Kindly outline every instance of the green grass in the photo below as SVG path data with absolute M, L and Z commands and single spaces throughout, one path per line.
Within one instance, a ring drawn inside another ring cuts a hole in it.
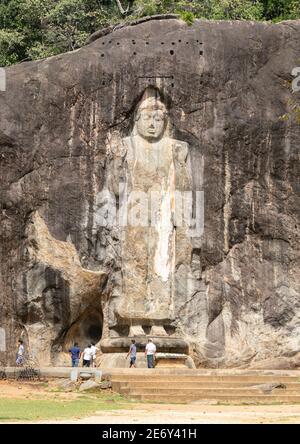
M 102 395 L 102 397 L 83 395 L 74 400 L 55 400 L 51 399 L 45 400 L 0 398 L 0 422 L 23 421 L 30 421 L 56 419 L 71 418 L 79 418 L 93 414 L 97 411 L 107 411 L 128 408 L 129 401 L 125 401 L 120 397 L 109 396 L 106 400 Z

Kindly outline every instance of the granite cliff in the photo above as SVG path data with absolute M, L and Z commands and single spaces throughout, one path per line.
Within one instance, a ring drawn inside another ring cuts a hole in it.
M 0 92 L 0 240 L 1 244 L 0 305 L 0 326 L 5 333 L 6 351 L 0 351 L 0 360 L 13 363 L 18 338 L 23 336 L 27 349 L 44 365 L 60 363 L 62 354 L 76 338 L 84 346 L 89 340 L 99 343 L 105 354 L 121 353 L 127 348 L 129 338 L 137 337 L 141 344 L 150 333 L 163 350 L 188 353 L 198 366 L 224 367 L 241 366 L 292 367 L 300 363 L 300 263 L 299 244 L 300 224 L 299 107 L 300 92 L 292 92 L 292 69 L 300 64 L 300 20 L 273 24 L 246 22 L 225 22 L 195 21 L 192 26 L 173 18 L 141 22 L 94 35 L 86 46 L 76 51 L 35 62 L 25 62 L 6 69 L 6 91 Z M 114 217 L 120 215 L 121 182 L 132 192 L 158 193 L 159 216 L 153 226 L 129 227 L 111 221 L 104 190 L 116 196 Z M 201 194 L 202 230 L 194 236 L 172 218 L 174 190 Z M 171 198 L 165 201 L 162 195 L 167 189 Z M 147 119 L 154 120 L 149 130 Z

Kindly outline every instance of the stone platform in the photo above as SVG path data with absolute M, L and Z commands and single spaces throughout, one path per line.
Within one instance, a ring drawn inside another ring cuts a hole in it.
M 171 353 L 157 353 L 155 361 L 156 361 L 155 365 L 160 367 L 164 365 L 163 362 L 164 360 L 167 367 L 174 366 L 178 367 L 178 363 L 185 369 L 191 368 L 190 369 L 196 368 L 193 359 L 189 356 L 185 354 Z M 126 356 L 128 352 L 124 353 L 105 353 L 98 357 L 98 366 L 101 368 L 124 369 L 129 368 L 130 358 Z M 138 352 L 137 354 L 136 367 L 139 369 L 147 369 L 147 361 L 144 352 Z
M 189 357 L 185 354 L 167 353 L 157 353 L 155 357 L 155 368 L 165 367 L 170 368 L 177 367 L 181 368 L 183 367 L 187 367 L 187 361 Z
M 191 377 L 214 377 L 219 378 L 242 377 L 255 378 L 258 380 L 265 377 L 273 379 L 276 378 L 281 378 L 292 377 L 300 380 L 300 370 L 275 370 L 235 369 L 196 369 L 184 367 L 176 368 L 167 368 L 161 367 L 152 369 L 144 368 L 110 368 L 103 366 L 96 368 L 89 368 L 77 367 L 81 371 L 87 370 L 89 372 L 95 373 L 100 370 L 102 371 L 102 375 L 106 377 L 117 375 L 130 376 L 139 376 L 150 377 L 158 375 L 167 375 L 171 376 L 175 375 Z M 38 368 L 42 376 L 49 378 L 68 378 L 73 367 L 52 367 L 51 366 Z M 15 367 L 4 367 L 3 369 L 8 377 L 13 375 L 17 368 Z
M 146 345 L 148 341 L 148 337 L 144 335 L 145 336 L 124 337 L 120 337 L 105 339 L 101 340 L 101 350 L 105 353 L 109 353 L 128 352 L 132 339 L 135 339 L 138 350 L 143 349 L 144 350 Z M 186 341 L 180 338 L 172 337 L 151 336 L 152 339 L 158 350 L 167 353 L 188 353 L 188 345 Z
M 300 403 L 300 370 L 281 371 L 277 370 L 205 369 L 189 369 L 185 367 L 160 367 L 152 369 L 106 368 L 105 367 L 88 369 L 79 367 L 79 372 L 86 371 L 96 377 L 100 372 L 102 379 L 111 380 L 112 390 L 132 400 L 157 402 L 176 403 L 240 404 L 279 404 L 283 403 L 290 404 Z M 39 369 L 41 376 L 48 378 L 70 378 L 72 367 L 45 367 Z M 15 367 L 7 367 L 5 370 L 8 378 L 14 375 Z

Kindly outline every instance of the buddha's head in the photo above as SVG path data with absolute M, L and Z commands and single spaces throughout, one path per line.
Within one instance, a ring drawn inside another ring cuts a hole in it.
M 149 141 L 155 141 L 160 139 L 165 131 L 167 119 L 167 112 L 166 108 L 164 104 L 159 98 L 154 96 L 150 96 L 143 99 L 138 106 L 136 113 L 135 120 L 135 127 L 138 134 Z

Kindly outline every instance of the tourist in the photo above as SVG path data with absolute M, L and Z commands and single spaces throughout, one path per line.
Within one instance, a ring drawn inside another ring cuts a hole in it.
M 90 344 L 84 349 L 83 354 L 83 367 L 90 367 L 91 362 L 93 354 L 93 351 L 91 347 L 91 344 Z
M 153 339 L 148 339 L 148 344 L 146 345 L 145 354 L 146 358 L 147 356 L 147 364 L 148 368 L 154 368 L 154 359 L 156 352 L 156 347 L 152 340 Z
M 24 348 L 23 342 L 21 339 L 17 342 L 19 342 L 18 353 L 17 351 L 16 365 L 19 366 L 23 366 L 24 362 L 24 353 L 25 349 Z
M 135 341 L 134 338 L 131 342 L 130 348 L 126 358 L 127 359 L 130 354 L 130 368 L 132 367 L 136 367 L 136 359 L 137 349 L 135 343 Z
M 72 346 L 69 350 L 70 355 L 71 354 L 72 367 L 78 367 L 79 361 L 81 356 L 81 352 L 77 342 L 75 342 L 73 348 Z
M 99 348 L 94 345 L 96 344 L 92 342 L 91 344 L 92 354 L 91 365 L 92 367 L 96 367 L 96 359 L 97 351 L 99 351 Z

